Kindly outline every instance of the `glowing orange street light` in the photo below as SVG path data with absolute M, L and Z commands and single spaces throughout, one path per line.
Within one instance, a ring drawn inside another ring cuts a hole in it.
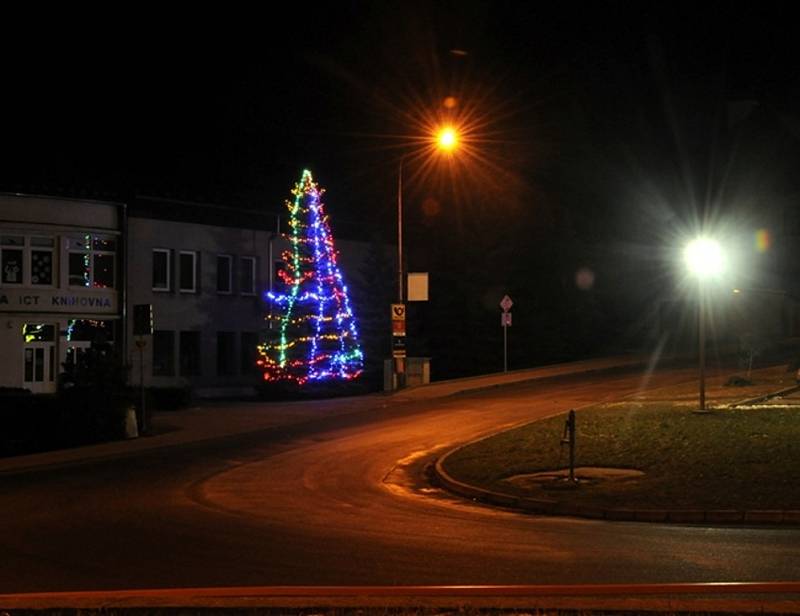
M 454 151 L 458 144 L 458 135 L 456 131 L 453 127 L 447 126 L 440 129 L 437 135 L 437 145 L 439 149 L 448 152 Z

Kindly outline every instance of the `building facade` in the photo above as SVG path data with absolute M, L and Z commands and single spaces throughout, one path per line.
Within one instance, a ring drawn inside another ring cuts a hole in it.
M 128 222 L 128 311 L 132 314 L 134 304 L 150 304 L 153 312 L 153 335 L 141 337 L 134 336 L 132 320 L 128 320 L 126 334 L 132 343 L 128 348 L 133 383 L 142 380 L 147 387 L 189 387 L 199 395 L 239 395 L 251 390 L 258 379 L 255 362 L 260 332 L 264 326 L 265 309 L 264 292 L 272 284 L 270 264 L 280 242 L 276 229 L 265 230 L 267 220 L 255 218 L 248 227 L 237 221 L 237 212 L 214 206 L 191 205 L 191 215 L 204 223 L 184 221 L 175 207 L 185 204 L 160 202 L 156 209 L 163 213 L 173 213 L 172 220 L 157 218 L 153 211 L 133 207 Z
M 51 393 L 56 391 L 58 379 L 64 365 L 75 361 L 94 343 L 117 345 L 123 343 L 122 324 L 125 314 L 125 289 L 123 269 L 125 206 L 121 204 L 20 195 L 0 194 L 0 347 L 3 351 L 0 363 L 0 387 L 26 388 L 35 393 Z
M 283 267 L 282 254 L 289 246 L 282 236 L 280 215 L 198 203 L 138 197 L 125 204 L 0 193 L 0 350 L 0 387 L 24 388 L 36 393 L 55 393 L 60 375 L 92 345 L 102 344 L 115 350 L 123 362 L 130 383 L 159 388 L 187 387 L 200 397 L 249 395 L 262 377 L 255 364 L 258 345 L 270 323 L 265 318 L 271 307 L 264 293 L 278 284 L 276 270 Z M 367 243 L 336 239 L 336 244 L 348 282 L 357 277 L 367 250 Z M 136 305 L 152 305 L 153 334 L 135 336 L 133 314 Z

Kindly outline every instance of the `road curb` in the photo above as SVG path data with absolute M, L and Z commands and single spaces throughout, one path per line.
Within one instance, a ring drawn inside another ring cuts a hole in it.
M 472 443 L 461 445 L 438 458 L 433 466 L 434 475 L 440 486 L 455 494 L 479 502 L 490 505 L 521 510 L 528 513 L 557 516 L 576 517 L 614 521 L 656 523 L 725 525 L 794 526 L 800 525 L 800 510 L 694 510 L 638 509 L 607 509 L 543 499 L 538 499 L 493 491 L 469 484 L 454 478 L 445 470 L 443 465 L 447 458 Z M 473 442 L 477 442 L 489 437 L 484 437 Z
M 800 385 L 795 385 L 778 391 L 765 394 L 755 397 L 738 401 L 728 406 L 731 408 L 753 404 L 765 401 L 772 398 L 777 397 L 800 390 Z

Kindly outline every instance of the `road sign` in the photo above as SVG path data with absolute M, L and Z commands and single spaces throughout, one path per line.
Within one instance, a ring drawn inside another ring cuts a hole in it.
M 406 354 L 405 337 L 397 337 L 393 339 L 392 346 L 392 356 L 395 358 L 405 358 Z
M 512 314 L 509 312 L 505 312 L 501 314 L 501 326 L 506 327 L 511 326 L 512 324 Z
M 501 299 L 500 305 L 504 312 L 508 312 L 513 305 L 513 301 L 511 299 L 508 295 L 505 295 L 502 300 Z
M 397 321 L 404 321 L 406 312 L 404 304 L 392 304 L 391 307 L 392 316 L 392 320 Z
M 406 334 L 405 321 L 393 320 L 392 323 L 392 332 L 393 336 L 405 336 Z

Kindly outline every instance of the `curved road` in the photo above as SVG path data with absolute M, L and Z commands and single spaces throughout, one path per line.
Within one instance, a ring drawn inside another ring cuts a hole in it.
M 565 378 L 423 403 L 394 405 L 364 413 L 327 418 L 316 422 L 77 467 L 0 477 L 0 549 L 3 555 L 0 593 L 67 590 L 256 585 L 509 584 L 734 581 L 762 581 L 795 579 L 800 568 L 800 530 L 785 529 L 676 526 L 553 518 L 496 510 L 453 497 L 429 486 L 424 479 L 425 465 L 449 447 L 500 429 L 602 400 L 631 394 L 644 385 L 640 374 L 618 373 Z M 693 371 L 672 371 L 653 376 L 649 387 L 690 379 Z

